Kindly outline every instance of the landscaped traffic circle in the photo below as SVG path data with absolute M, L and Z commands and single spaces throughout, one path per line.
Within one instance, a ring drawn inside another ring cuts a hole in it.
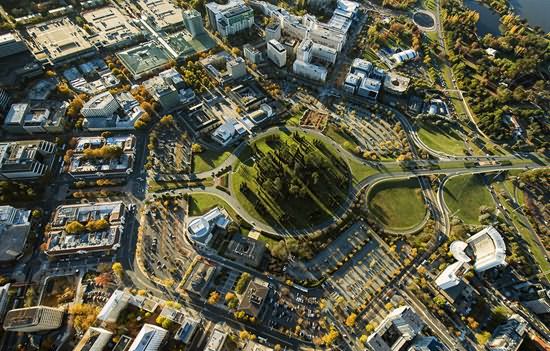
M 412 18 L 414 23 L 423 30 L 434 30 L 435 24 L 435 20 L 433 14 L 427 11 L 421 10 L 419 11 L 414 13 Z
M 239 156 L 239 160 L 231 179 L 232 192 L 239 203 L 251 216 L 274 227 L 305 229 L 331 220 L 345 203 L 351 189 L 351 176 L 347 163 L 341 158 L 333 147 L 323 142 L 310 133 L 283 130 L 271 133 L 253 142 Z

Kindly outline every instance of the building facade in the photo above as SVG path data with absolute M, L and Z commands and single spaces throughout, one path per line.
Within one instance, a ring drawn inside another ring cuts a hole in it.
M 280 68 L 286 66 L 287 56 L 287 52 L 285 48 L 278 40 L 272 39 L 267 44 L 267 56 L 276 66 Z
M 57 329 L 61 326 L 64 314 L 63 311 L 55 308 L 44 306 L 36 306 L 32 307 L 15 309 L 8 311 L 5 317 L 3 326 L 6 331 L 19 332 L 36 332 L 48 330 L 53 330 Z
M 253 10 L 249 7 L 241 0 L 230 0 L 227 4 L 222 5 L 215 2 L 211 2 L 206 4 L 210 27 L 220 33 L 221 37 L 227 37 L 246 30 L 252 27 L 254 23 L 254 15 Z
M 24 141 L 4 142 L 0 143 L 0 179 L 20 180 L 29 179 L 36 179 L 42 177 L 47 173 L 51 166 L 56 149 L 56 145 L 51 142 L 40 140 L 32 140 L 30 141 Z

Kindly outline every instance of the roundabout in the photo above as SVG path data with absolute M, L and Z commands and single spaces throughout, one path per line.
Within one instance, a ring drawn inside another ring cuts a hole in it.
M 436 21 L 434 16 L 431 12 L 424 10 L 419 10 L 413 14 L 412 17 L 413 22 L 422 30 L 425 31 L 433 31 L 437 28 L 435 28 Z

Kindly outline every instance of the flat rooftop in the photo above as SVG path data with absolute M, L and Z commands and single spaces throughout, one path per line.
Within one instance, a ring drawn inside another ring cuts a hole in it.
M 150 42 L 143 43 L 138 46 L 116 53 L 116 56 L 120 59 L 122 63 L 136 79 L 139 78 L 143 75 L 149 73 L 166 65 L 170 59 L 169 53 L 160 45 L 153 41 L 148 41 Z
M 175 7 L 170 1 L 166 0 L 140 0 L 139 5 L 145 10 L 147 14 L 153 17 L 158 27 L 163 28 L 178 25 L 183 23 L 183 15 L 182 10 Z
M 82 15 L 89 24 L 93 30 L 97 33 L 97 37 L 93 40 L 97 43 L 106 46 L 114 45 L 131 39 L 136 36 L 140 32 L 138 28 L 131 23 L 129 18 L 114 6 L 108 6 L 106 7 L 100 8 L 85 12 Z
M 54 20 L 27 27 L 26 31 L 31 39 L 30 48 L 36 57 L 41 61 L 49 61 L 53 63 L 77 56 L 87 51 L 96 51 L 88 39 L 88 34 L 66 17 L 62 17 Z

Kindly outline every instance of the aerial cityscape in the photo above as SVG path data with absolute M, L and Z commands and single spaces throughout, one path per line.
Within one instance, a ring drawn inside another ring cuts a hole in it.
M 314 351 L 550 351 L 550 0 L 0 0 L 0 244 L 0 290 L 0 351 Z

